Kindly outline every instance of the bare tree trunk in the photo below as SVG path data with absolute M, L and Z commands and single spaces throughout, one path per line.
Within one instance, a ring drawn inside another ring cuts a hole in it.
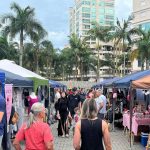
M 52 74 L 52 70 L 51 72 L 52 68 L 52 64 L 50 60 L 50 67 L 49 65 L 50 69 L 50 73 L 49 76 L 51 80 Z
M 23 30 L 21 30 L 20 35 L 20 50 L 19 61 L 19 65 L 22 66 L 23 62 Z
M 64 71 L 64 66 L 62 66 L 63 71 L 62 80 L 64 81 L 65 72 Z
M 39 68 L 38 55 L 38 50 L 36 50 L 36 73 L 39 73 Z
M 48 57 L 46 60 L 46 70 L 47 68 L 46 72 L 47 76 L 46 74 L 47 78 L 49 78 L 49 70 L 48 61 Z
M 114 75 L 117 76 L 118 74 L 118 69 L 117 71 L 118 65 L 118 52 L 116 47 L 114 43 L 115 56 L 115 68 Z
M 149 61 L 150 60 L 146 59 L 146 70 L 150 69 L 149 68 Z
M 80 73 L 81 77 L 81 81 L 83 81 L 83 64 L 81 60 L 80 67 L 81 65 Z
M 100 70 L 99 72 L 100 66 L 100 47 L 98 50 L 98 56 L 97 69 L 97 82 L 99 80 L 100 76 Z
M 144 69 L 144 62 L 141 58 L 141 71 L 145 70 Z
M 126 64 L 125 58 L 126 60 L 125 47 L 124 43 L 125 44 L 124 39 L 123 38 L 123 47 L 124 59 L 124 63 L 123 68 L 124 66 L 124 77 L 126 74 L 126 65 L 125 62 Z
M 75 75 L 75 79 L 77 80 L 78 70 L 77 69 L 77 65 L 76 63 Z

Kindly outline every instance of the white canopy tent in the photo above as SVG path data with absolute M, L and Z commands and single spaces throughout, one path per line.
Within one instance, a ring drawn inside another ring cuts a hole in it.
M 46 80 L 46 78 L 44 78 L 41 76 L 33 72 L 22 67 L 18 65 L 13 61 L 12 61 L 5 59 L 4 60 L 0 60 L 0 69 L 2 69 L 10 72 L 21 76 L 27 78 L 33 78 L 34 77 L 39 79 Z
M 25 78 L 29 78 L 33 80 L 34 86 L 34 88 L 33 86 L 35 93 L 38 87 L 43 85 L 47 85 L 49 84 L 47 79 L 33 72 L 18 65 L 13 61 L 12 61 L 5 59 L 4 60 L 0 60 L 0 69 L 2 69 L 6 71 L 8 71 L 17 75 L 21 76 Z

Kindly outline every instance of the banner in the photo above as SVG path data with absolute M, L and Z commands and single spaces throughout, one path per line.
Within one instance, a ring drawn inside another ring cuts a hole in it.
M 0 85 L 2 89 L 1 93 L 2 92 L 1 94 L 4 98 L 4 91 L 5 79 L 5 73 L 1 72 L 0 73 Z
M 12 103 L 12 84 L 5 84 L 5 93 L 6 105 L 7 119 L 7 123 L 9 123 L 10 115 L 11 115 Z

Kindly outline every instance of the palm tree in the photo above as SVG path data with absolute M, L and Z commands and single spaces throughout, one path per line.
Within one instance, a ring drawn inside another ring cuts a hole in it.
M 97 52 L 98 52 L 97 67 L 97 72 L 96 70 L 97 74 L 97 80 L 99 79 L 100 75 L 99 71 L 100 67 L 100 51 L 102 46 L 100 45 L 100 41 L 103 42 L 107 43 L 108 42 L 111 40 L 112 34 L 110 31 L 114 28 L 110 26 L 111 27 L 105 26 L 100 26 L 98 23 L 94 22 L 92 24 L 93 28 L 91 30 L 90 29 L 88 33 L 90 37 L 96 39 L 97 41 L 96 47 L 95 47 Z
M 45 32 L 45 31 L 41 25 L 35 18 L 35 13 L 34 8 L 32 8 L 29 6 L 28 6 L 25 8 L 21 8 L 18 4 L 14 3 L 12 3 L 10 8 L 16 13 L 14 14 L 7 14 L 2 17 L 2 23 L 6 23 L 7 22 L 9 24 L 4 27 L 3 32 L 7 35 L 9 34 L 11 37 L 12 38 L 19 36 L 20 42 L 20 48 L 19 59 L 19 63 L 22 67 L 23 50 L 24 44 L 24 40 L 27 34 L 32 40 L 33 35 L 38 32 Z
M 66 78 L 66 79 L 70 79 L 71 75 L 73 75 L 74 71 L 73 73 L 74 64 L 76 63 L 76 60 L 74 56 L 74 53 L 71 48 L 64 48 L 61 52 L 56 62 L 57 65 L 55 66 L 55 70 L 59 70 L 62 76 L 63 80 Z M 71 59 L 71 64 L 70 62 Z
M 133 51 L 131 54 L 131 59 L 133 60 L 135 58 L 139 59 L 142 63 L 141 68 L 142 71 L 144 68 L 144 61 L 146 64 L 146 69 L 149 69 L 150 51 L 150 30 L 148 31 L 144 31 L 141 29 L 139 29 L 138 32 L 139 38 L 135 41 L 134 42 L 137 48 L 134 50 Z
M 80 59 L 80 65 L 79 63 L 80 69 L 80 73 L 81 81 L 83 81 L 83 77 L 85 69 L 88 63 L 88 61 L 90 58 L 91 52 L 88 46 L 85 41 L 80 42 L 82 43 L 81 48 L 79 53 Z
M 36 61 L 32 61 L 35 60 L 36 60 L 35 52 L 34 45 L 33 43 L 24 43 L 24 53 L 23 58 L 24 62 L 23 60 L 23 66 L 28 69 L 34 71 L 36 71 Z
M 16 42 L 8 42 L 7 38 L 5 37 L 0 37 L 0 59 L 10 59 L 16 61 L 17 61 L 18 57 L 17 53 L 18 49 L 18 43 Z
M 45 37 L 45 32 L 41 31 L 43 32 L 37 33 L 39 34 L 35 33 L 36 34 L 32 35 L 32 43 L 28 43 L 27 42 L 26 47 L 30 47 L 30 50 L 31 48 L 34 54 L 35 60 L 36 64 L 35 62 L 36 66 L 36 73 L 39 73 L 39 61 L 40 53 L 43 49 L 42 45 L 43 39 L 44 35 Z
M 52 41 L 46 40 L 45 40 L 41 42 L 42 47 L 43 47 L 45 59 L 44 57 L 46 65 L 46 67 L 47 71 L 46 69 L 47 74 L 47 78 L 50 78 L 51 80 L 51 74 L 52 70 L 51 72 L 52 68 L 52 63 L 54 58 L 55 52 L 55 50 L 51 42 Z
M 82 47 L 82 41 L 76 36 L 78 35 L 72 34 L 70 37 L 69 41 L 71 49 L 73 53 L 72 52 L 73 55 L 76 59 L 75 67 L 75 71 L 76 81 L 77 79 L 78 72 L 80 60 L 80 54 L 79 54 Z
M 120 43 L 122 43 L 122 52 L 124 55 L 124 64 L 123 62 L 124 66 L 123 64 L 124 70 L 124 76 L 126 73 L 126 66 L 125 62 L 126 58 L 125 59 L 126 53 L 125 55 L 126 49 L 126 45 L 128 45 L 132 43 L 131 36 L 137 33 L 137 30 L 133 28 L 134 29 L 130 29 L 130 18 L 129 16 L 128 20 L 123 20 L 122 24 L 117 18 L 117 23 L 116 21 L 117 25 L 115 26 L 115 30 L 113 38 L 115 39 L 116 43 L 116 45 Z

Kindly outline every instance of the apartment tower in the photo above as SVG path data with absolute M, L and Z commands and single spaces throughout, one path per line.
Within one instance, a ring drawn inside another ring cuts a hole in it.
M 114 24 L 114 0 L 75 0 L 75 6 L 71 8 L 70 9 L 70 34 L 74 33 L 79 37 L 83 37 L 87 35 L 88 29 L 89 31 L 92 27 L 91 23 L 94 22 L 96 22 L 103 26 L 115 25 Z
M 147 31 L 148 30 L 150 30 L 150 0 L 133 0 L 133 27 L 142 27 L 140 28 Z M 137 71 L 141 69 L 141 62 L 138 60 L 134 60 L 134 61 L 132 65 L 132 69 L 133 71 Z
M 96 22 L 100 24 L 102 26 L 109 26 L 114 25 L 115 13 L 115 0 L 75 0 L 75 4 L 73 8 L 72 6 L 70 9 L 70 35 L 74 33 L 80 38 L 82 38 L 86 37 L 88 32 L 92 27 L 92 22 Z M 90 39 L 87 42 L 92 50 L 93 48 L 93 53 L 96 53 L 95 49 L 97 42 L 95 39 Z M 103 52 L 104 52 L 106 48 L 105 46 L 103 47 L 100 55 L 103 57 Z M 100 70 L 103 75 L 104 70 L 107 71 L 104 69 L 100 69 Z M 104 42 L 103 45 L 106 45 Z M 101 76 L 103 76 L 102 74 Z

